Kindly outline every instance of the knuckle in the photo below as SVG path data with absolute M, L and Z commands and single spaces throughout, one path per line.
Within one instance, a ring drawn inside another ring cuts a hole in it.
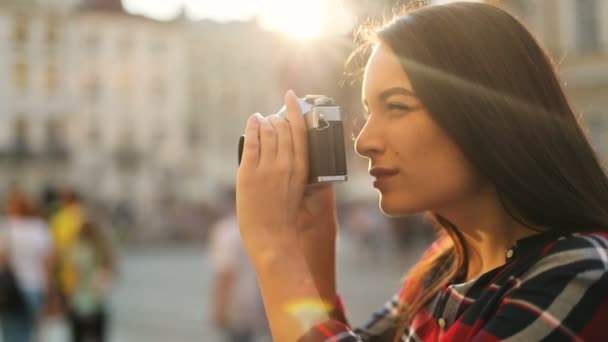
M 260 133 L 263 135 L 267 136 L 271 136 L 275 134 L 275 132 L 272 126 L 270 125 L 262 125 L 260 128 Z
M 283 128 L 289 127 L 288 121 L 287 120 L 275 114 L 271 116 L 270 115 L 269 120 L 273 126 Z
M 290 129 L 290 126 L 288 122 L 284 119 L 280 119 L 276 122 L 276 126 L 281 129 L 287 131 L 291 130 Z

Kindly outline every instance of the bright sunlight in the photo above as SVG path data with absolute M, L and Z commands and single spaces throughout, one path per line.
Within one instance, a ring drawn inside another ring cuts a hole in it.
M 327 9 L 326 1 L 322 0 L 315 0 L 301 1 L 293 0 L 289 1 L 283 0 L 267 1 L 259 13 L 259 17 L 261 25 L 268 29 L 279 31 L 295 39 L 308 39 L 317 37 L 324 33 L 327 23 Z
M 221 21 L 238 20 L 255 17 L 265 29 L 281 32 L 295 39 L 308 39 L 317 37 L 325 33 L 328 28 L 327 20 L 330 1 L 322 0 L 224 0 L 220 2 L 214 1 L 188 0 L 167 0 L 161 1 L 139 0 L 123 0 L 125 7 L 129 12 L 144 14 L 162 20 L 168 20 L 178 14 L 181 6 L 186 5 L 190 17 L 194 19 L 209 18 Z M 336 12 L 336 17 L 340 16 Z

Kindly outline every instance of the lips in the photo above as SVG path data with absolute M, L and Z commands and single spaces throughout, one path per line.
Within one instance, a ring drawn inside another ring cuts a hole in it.
M 380 167 L 373 167 L 368 173 L 377 179 L 373 183 L 374 187 L 382 191 L 386 190 L 388 186 L 389 181 L 391 177 L 396 175 L 400 172 L 397 169 Z
M 372 176 L 378 179 L 381 178 L 389 177 L 395 175 L 399 172 L 397 169 L 380 167 L 373 167 L 369 172 Z

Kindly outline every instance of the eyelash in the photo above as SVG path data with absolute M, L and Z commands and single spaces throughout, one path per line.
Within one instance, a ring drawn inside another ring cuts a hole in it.
M 415 108 L 414 107 L 402 104 L 394 103 L 390 103 L 386 104 L 388 111 L 393 111 L 393 110 L 405 112 L 409 112 L 413 110 Z M 364 120 L 368 120 L 371 114 L 371 112 L 366 108 L 364 108 L 363 116 Z
M 402 104 L 392 103 L 388 103 L 386 107 L 390 110 L 395 110 L 407 112 L 411 111 L 413 108 L 410 106 Z

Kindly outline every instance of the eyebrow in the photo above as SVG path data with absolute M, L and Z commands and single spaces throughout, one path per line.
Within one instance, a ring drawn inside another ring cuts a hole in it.
M 381 92 L 378 96 L 379 99 L 382 103 L 382 101 L 386 101 L 390 96 L 397 95 L 402 95 L 407 96 L 416 97 L 416 94 L 412 90 L 396 86 L 398 87 L 395 87 L 389 88 Z M 365 98 L 363 101 L 363 105 L 367 107 L 368 105 L 367 101 Z

